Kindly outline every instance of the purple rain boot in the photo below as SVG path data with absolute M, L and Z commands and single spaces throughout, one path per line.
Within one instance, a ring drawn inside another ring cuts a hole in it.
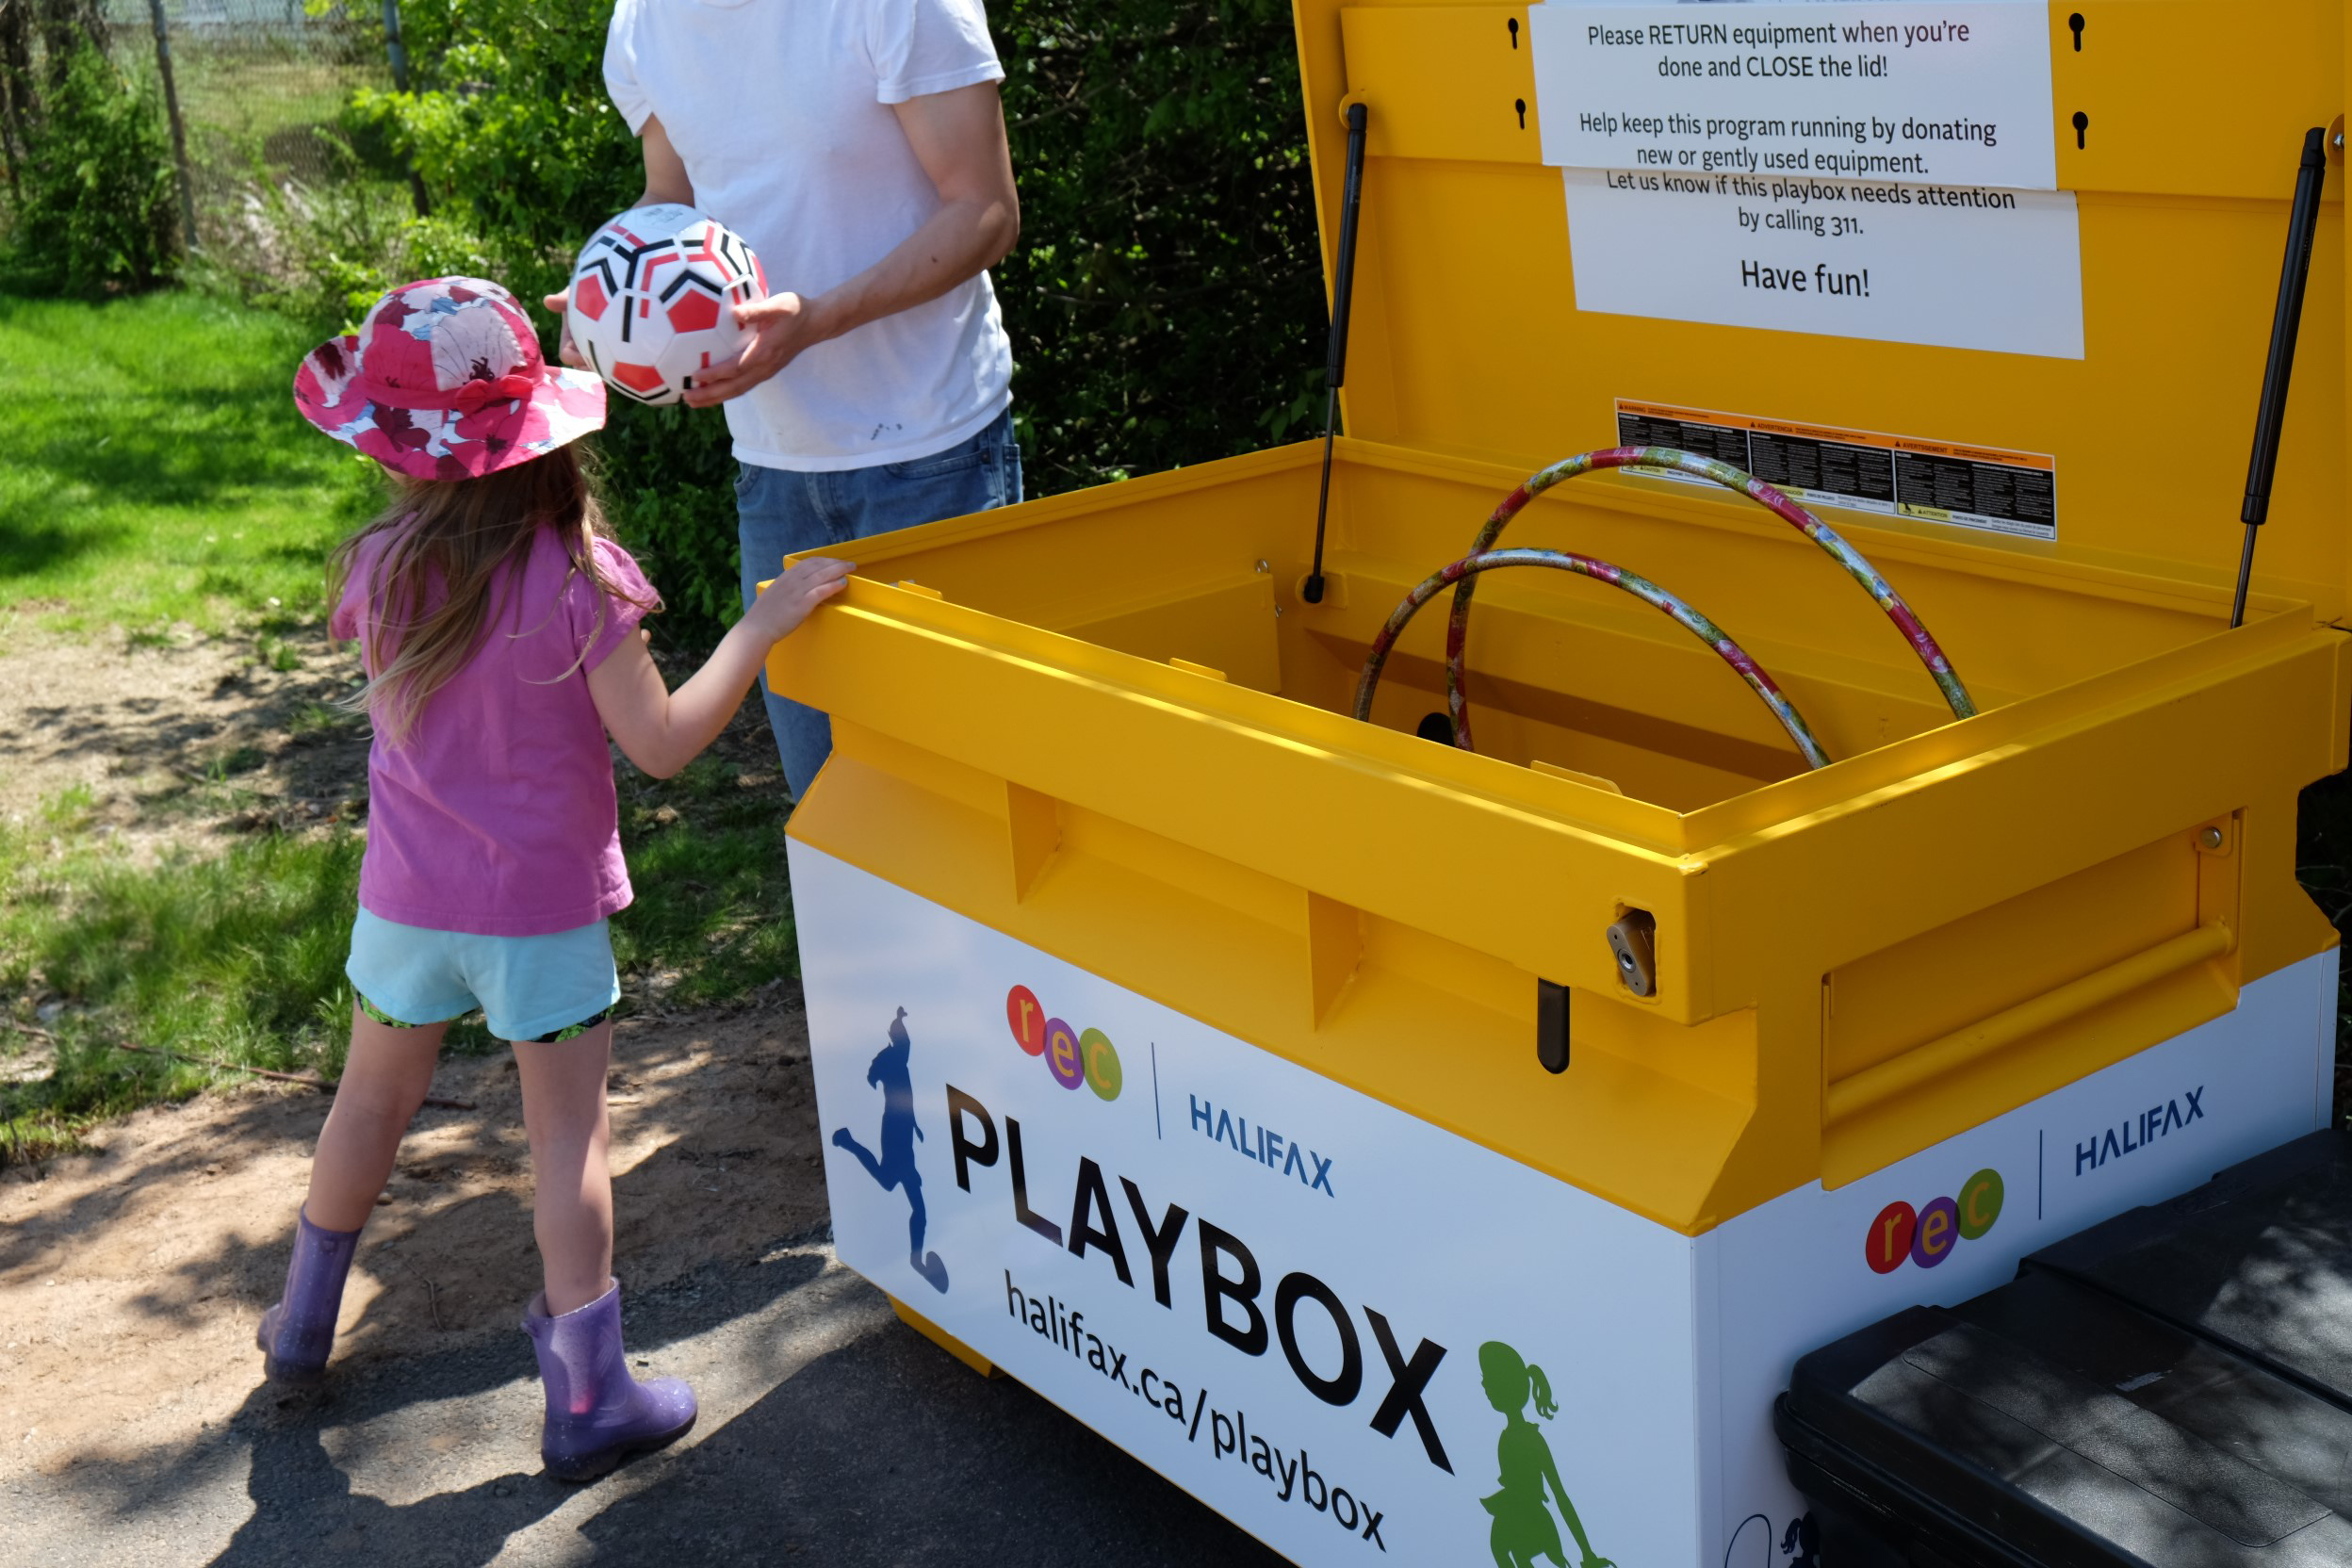
M 531 1298 L 523 1325 L 534 1345 L 547 1402 L 542 1450 L 548 1475 L 563 1481 L 586 1481 L 604 1475 L 633 1455 L 660 1448 L 686 1434 L 696 1421 L 697 1406 L 692 1391 L 681 1380 L 662 1379 L 640 1384 L 628 1372 L 622 1338 L 618 1282 L 600 1298 L 570 1313 L 547 1316 L 544 1293 Z
M 282 1299 L 265 1313 L 256 1333 L 256 1344 L 265 1355 L 265 1377 L 271 1381 L 302 1386 L 321 1382 L 332 1347 L 347 1276 L 360 1231 L 332 1232 L 314 1226 L 299 1209 L 297 1232 Z

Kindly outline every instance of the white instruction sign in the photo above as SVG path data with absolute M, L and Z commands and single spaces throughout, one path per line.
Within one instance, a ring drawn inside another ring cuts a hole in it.
M 1545 162 L 1561 167 L 1890 180 L 2048 190 L 2057 186 L 2048 13 L 2042 4 L 1997 0 L 1945 5 L 1911 0 L 1771 0 L 1733 5 L 1576 4 L 1555 0 L 1530 8 L 1530 37 Z
M 1564 172 L 1577 308 L 1585 311 L 2073 359 L 2084 353 L 2077 208 L 2074 194 L 1825 180 L 1811 177 L 1570 169 Z

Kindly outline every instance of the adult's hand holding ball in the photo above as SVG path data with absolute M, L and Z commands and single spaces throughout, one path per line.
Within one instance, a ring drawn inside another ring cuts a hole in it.
M 565 361 L 592 368 L 620 394 L 647 404 L 719 401 L 733 392 L 696 396 L 707 381 L 742 380 L 739 362 L 760 336 L 757 325 L 738 318 L 769 305 L 763 269 L 746 242 L 706 215 L 680 204 L 654 204 L 626 211 L 600 227 L 581 250 L 564 295 L 548 297 L 549 308 L 564 308 Z
M 693 406 L 712 406 L 742 395 L 779 372 L 802 351 L 831 335 L 819 322 L 808 298 L 787 291 L 733 307 L 737 323 L 746 331 L 747 341 L 736 358 L 725 364 L 713 363 L 687 390 L 682 400 Z
M 564 291 L 543 296 L 543 307 L 563 319 L 560 324 L 558 359 L 568 368 L 585 370 L 591 367 L 571 335 L 567 317 L 570 294 L 568 286 Z

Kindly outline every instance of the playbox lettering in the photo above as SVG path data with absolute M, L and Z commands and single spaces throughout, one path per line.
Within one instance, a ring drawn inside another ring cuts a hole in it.
M 1171 1265 L 1188 1225 L 1196 1237 L 1202 1285 L 1203 1326 L 1210 1334 L 1247 1356 L 1261 1357 L 1277 1345 L 1300 1386 L 1323 1403 L 1342 1408 L 1357 1404 L 1367 1386 L 1370 1360 L 1353 1311 L 1328 1283 L 1305 1270 L 1282 1272 L 1266 1300 L 1266 1269 L 1243 1237 L 1173 1202 L 1157 1212 L 1134 1179 L 1115 1176 L 1124 1202 L 1115 1203 L 1101 1162 L 1082 1155 L 1072 1177 L 1067 1226 L 1034 1208 L 1020 1120 L 1007 1115 L 999 1121 L 979 1100 L 951 1084 L 944 1090 L 956 1184 L 971 1193 L 972 1170 L 1004 1164 L 1016 1223 L 1075 1257 L 1101 1253 L 1123 1286 L 1137 1288 L 1122 1212 L 1151 1273 L 1151 1288 L 1157 1305 L 1174 1310 Z M 1424 1398 L 1430 1380 L 1448 1352 L 1446 1347 L 1421 1336 L 1408 1353 L 1398 1331 L 1380 1311 L 1364 1304 L 1360 1310 L 1388 1384 L 1367 1424 L 1391 1440 L 1409 1418 L 1430 1463 L 1450 1474 L 1453 1467 Z M 1337 1347 L 1336 1364 L 1317 1364 L 1309 1357 L 1301 1326 L 1318 1315 L 1328 1321 Z
M 1085 1325 L 1086 1312 L 1051 1295 L 1037 1294 L 1020 1285 L 1009 1269 L 1004 1271 L 1007 1315 L 1042 1339 L 1065 1350 L 1111 1383 L 1165 1413 L 1192 1445 L 1201 1442 L 1205 1414 L 1212 1461 L 1233 1460 L 1265 1478 L 1280 1503 L 1298 1501 L 1384 1552 L 1388 1550 L 1380 1529 L 1385 1513 L 1318 1474 L 1305 1447 L 1295 1453 L 1250 1431 L 1248 1413 L 1237 1409 L 1229 1413 L 1211 1406 L 1209 1390 L 1201 1390 L 1187 1407 L 1184 1389 L 1151 1366 L 1128 1373 L 1129 1352 L 1108 1344 Z

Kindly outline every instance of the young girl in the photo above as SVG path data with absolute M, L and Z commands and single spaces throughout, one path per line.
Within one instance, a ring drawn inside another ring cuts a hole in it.
M 1494 1410 L 1505 1416 L 1505 1429 L 1498 1442 L 1499 1491 L 1480 1500 L 1494 1518 L 1489 1543 L 1496 1568 L 1535 1568 L 1539 1563 L 1566 1564 L 1559 1531 L 1547 1503 L 1546 1485 L 1578 1546 L 1580 1568 L 1613 1568 L 1612 1562 L 1593 1552 L 1576 1511 L 1564 1489 L 1543 1430 L 1526 1418 L 1525 1408 L 1531 1396 L 1539 1415 L 1548 1420 L 1558 1413 L 1548 1380 L 1540 1367 L 1527 1363 L 1508 1344 L 1491 1341 L 1480 1346 L 1479 1362 L 1482 1387 Z
M 264 1315 L 257 1336 L 270 1380 L 305 1384 L 324 1376 L 352 1250 L 429 1086 L 447 1022 L 475 1007 L 516 1053 L 535 1186 L 534 1223 L 546 1287 L 525 1311 L 547 1398 L 542 1450 L 550 1475 L 586 1480 L 688 1431 L 697 1406 L 682 1381 L 634 1382 L 625 1365 L 612 1245 L 605 1086 L 617 984 L 607 918 L 632 899 L 620 847 L 608 733 L 633 763 L 658 777 L 677 773 L 715 737 L 742 702 L 768 649 L 843 584 L 848 564 L 812 559 L 781 575 L 679 691 L 669 694 L 637 630 L 658 598 L 628 553 L 608 537 L 570 442 L 603 423 L 604 387 L 591 375 L 545 366 L 531 324 L 505 289 L 478 279 L 448 278 L 403 286 L 377 302 L 355 335 L 331 340 L 305 359 L 294 387 L 302 416 L 390 470 L 394 500 L 336 551 L 333 635 L 361 643 L 376 737 L 369 756 L 370 824 L 347 972 L 356 992 L 349 1061 L 318 1146 L 283 1298 Z

